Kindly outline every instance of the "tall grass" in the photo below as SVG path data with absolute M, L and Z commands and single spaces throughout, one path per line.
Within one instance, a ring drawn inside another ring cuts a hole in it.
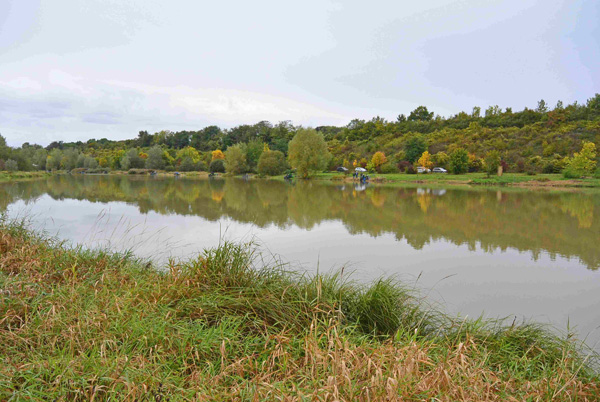
M 165 271 L 154 270 L 125 254 L 66 248 L 61 244 L 28 231 L 22 224 L 0 220 L 0 400 L 145 400 L 402 400 L 598 400 L 600 393 L 595 355 L 587 358 L 570 338 L 562 339 L 546 328 L 530 324 L 511 325 L 483 320 L 452 319 L 427 305 L 414 291 L 391 279 L 382 279 L 370 285 L 357 284 L 341 274 L 309 275 L 291 271 L 284 265 L 264 266 L 252 244 L 225 243 L 188 262 L 171 261 Z

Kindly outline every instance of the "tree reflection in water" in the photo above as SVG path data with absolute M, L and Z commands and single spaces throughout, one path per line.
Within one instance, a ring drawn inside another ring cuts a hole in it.
M 429 242 L 441 239 L 457 245 L 463 245 L 488 251 L 510 248 L 530 252 L 535 259 L 543 252 L 570 258 L 576 257 L 589 268 L 595 270 L 600 266 L 600 194 L 592 193 L 542 192 L 477 188 L 442 189 L 383 187 L 367 185 L 339 184 L 305 181 L 293 183 L 275 181 L 227 179 L 197 180 L 119 176 L 79 176 L 62 175 L 34 181 L 2 184 L 0 188 L 0 209 L 6 209 L 8 205 L 18 200 L 32 201 L 45 194 L 55 199 L 75 199 L 96 202 L 122 201 L 137 206 L 142 213 L 153 211 L 162 214 L 196 215 L 213 222 L 223 217 L 263 227 L 273 224 L 284 229 L 292 225 L 309 230 L 324 220 L 340 220 L 351 234 L 366 233 L 374 237 L 392 232 L 398 240 L 405 239 L 414 249 L 420 249 Z

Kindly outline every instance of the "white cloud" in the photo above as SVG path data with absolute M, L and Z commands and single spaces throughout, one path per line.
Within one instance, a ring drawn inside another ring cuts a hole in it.
M 584 101 L 600 90 L 599 78 L 593 69 L 599 64 L 597 31 L 598 5 L 594 2 L 558 0 L 477 0 L 435 0 L 413 3 L 374 0 L 370 2 L 309 0 L 295 3 L 272 0 L 211 2 L 144 0 L 30 1 L 5 0 L 0 6 L 0 132 L 15 146 L 24 141 L 85 140 L 91 137 L 131 138 L 141 129 L 196 129 L 209 124 L 228 126 L 265 120 L 291 120 L 298 125 L 343 124 L 353 118 L 370 118 L 378 114 L 389 119 L 423 104 L 444 116 L 479 105 L 497 104 L 519 108 L 533 105 L 541 97 L 549 101 Z

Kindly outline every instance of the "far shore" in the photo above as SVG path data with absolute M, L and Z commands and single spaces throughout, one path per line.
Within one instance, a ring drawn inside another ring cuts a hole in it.
M 572 190 L 578 188 L 600 188 L 600 178 L 567 179 L 559 174 L 542 174 L 530 175 L 523 173 L 506 173 L 501 176 L 489 176 L 484 173 L 468 173 L 459 175 L 438 173 L 430 174 L 414 174 L 398 173 L 388 174 L 368 173 L 369 178 L 368 183 L 382 185 L 417 185 L 422 184 L 440 186 L 507 186 L 531 189 L 543 188 L 557 190 L 565 189 Z M 102 174 L 115 175 L 146 176 L 150 175 L 150 170 L 138 169 L 135 173 L 126 171 L 82 172 L 55 171 L 51 172 L 38 171 L 26 172 L 0 172 L 0 182 L 10 182 L 32 180 L 59 174 L 80 174 L 93 175 Z M 359 179 L 354 177 L 350 174 L 345 174 L 338 172 L 327 172 L 313 174 L 309 180 L 351 183 L 358 183 Z M 156 171 L 155 176 L 164 177 L 198 178 L 205 179 L 210 177 L 210 172 L 178 172 Z M 265 179 L 284 180 L 284 175 L 263 177 L 255 174 L 249 174 L 242 176 L 234 176 L 252 179 Z M 216 177 L 230 177 L 229 175 L 222 173 L 216 173 Z

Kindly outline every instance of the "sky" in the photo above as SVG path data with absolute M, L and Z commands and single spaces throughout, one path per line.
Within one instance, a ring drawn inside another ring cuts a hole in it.
M 139 130 L 195 130 L 214 124 L 225 128 L 267 120 L 275 123 L 286 120 L 307 126 L 344 125 L 354 118 L 369 119 L 378 115 L 391 121 L 423 104 L 442 117 L 493 104 L 518 110 L 535 107 L 541 98 L 552 106 L 558 101 L 583 103 L 600 91 L 600 2 L 579 0 L 423 0 L 419 2 L 306 0 L 299 2 L 275 0 L 234 1 L 144 0 L 1 0 L 0 5 L 0 133 L 12 147 L 27 142 L 45 145 L 55 140 L 75 141 L 93 138 L 123 139 L 136 137 Z

